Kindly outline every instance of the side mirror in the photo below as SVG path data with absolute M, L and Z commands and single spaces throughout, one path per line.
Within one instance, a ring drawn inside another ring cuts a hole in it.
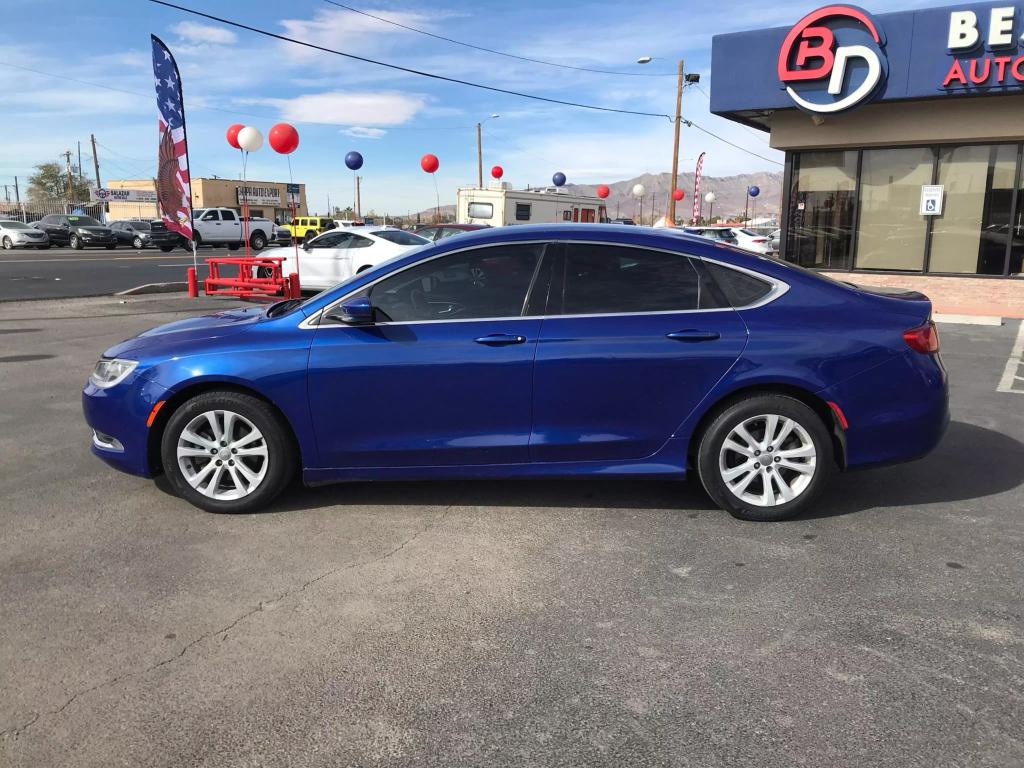
M 330 313 L 329 318 L 350 325 L 367 325 L 374 323 L 374 310 L 368 297 L 358 297 L 342 305 Z

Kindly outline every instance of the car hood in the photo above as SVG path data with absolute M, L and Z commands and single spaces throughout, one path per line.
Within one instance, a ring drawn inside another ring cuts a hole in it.
M 112 230 L 106 227 L 88 226 L 72 226 L 71 229 L 80 232 L 88 232 L 98 234 L 111 234 Z
M 181 353 L 181 347 L 188 344 L 233 335 L 246 330 L 265 316 L 265 308 L 245 308 L 228 310 L 208 315 L 182 320 L 156 327 L 110 348 L 104 353 L 104 357 L 126 357 L 130 359 L 140 359 L 149 355 L 158 355 L 173 352 Z

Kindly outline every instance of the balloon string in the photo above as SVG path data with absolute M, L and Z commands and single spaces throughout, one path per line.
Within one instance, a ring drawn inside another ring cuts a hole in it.
M 291 186 L 294 185 L 290 154 L 285 154 L 289 172 L 289 189 L 287 193 L 291 207 L 292 217 L 293 223 L 297 217 L 296 207 L 297 203 L 292 197 Z M 297 241 L 293 231 L 292 238 L 295 256 L 295 271 L 297 279 L 299 283 L 301 293 L 300 269 L 299 264 L 299 251 Z M 330 217 L 330 210 L 328 214 Z
M 439 192 L 437 180 L 436 173 L 432 173 L 435 189 L 436 202 L 435 215 L 435 224 L 440 224 L 440 211 Z

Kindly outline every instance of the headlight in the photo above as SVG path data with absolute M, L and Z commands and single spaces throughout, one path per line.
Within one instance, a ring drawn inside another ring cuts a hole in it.
M 100 388 L 110 388 L 124 380 L 138 365 L 138 361 L 118 359 L 101 359 L 97 363 L 90 377 L 90 382 Z

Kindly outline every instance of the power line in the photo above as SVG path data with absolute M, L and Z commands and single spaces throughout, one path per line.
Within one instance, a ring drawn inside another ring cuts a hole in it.
M 783 166 L 784 164 L 778 161 L 752 151 L 734 143 L 712 132 L 689 120 L 683 120 L 688 127 L 693 127 L 717 140 L 751 155 L 776 165 Z
M 578 71 L 609 75 L 645 77 L 674 77 L 677 73 L 659 72 L 627 72 L 603 70 L 569 65 L 517 55 L 453 39 L 410 26 L 357 9 L 332 0 L 325 0 L 327 3 L 360 15 L 413 32 L 457 45 L 476 50 L 532 63 Z
M 673 119 L 666 114 L 614 108 L 567 101 L 495 87 L 392 64 L 332 49 L 312 43 L 289 37 L 168 2 L 167 0 L 148 0 L 150 2 L 268 37 L 351 59 L 419 76 L 513 96 L 578 108 L 604 112 Z

